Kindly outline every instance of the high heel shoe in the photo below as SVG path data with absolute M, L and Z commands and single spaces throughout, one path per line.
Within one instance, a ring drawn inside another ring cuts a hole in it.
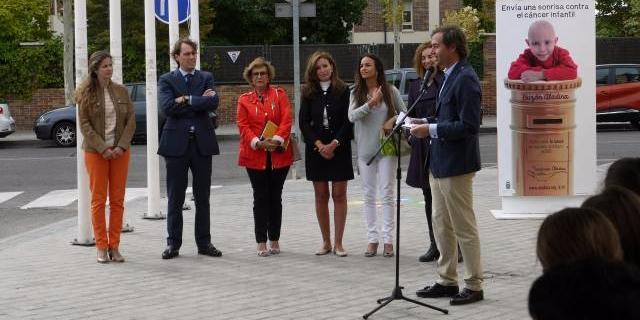
M 125 258 L 121 255 L 118 249 L 109 249 L 108 252 L 109 257 L 111 261 L 120 263 L 125 262 Z
M 323 246 L 315 252 L 315 255 L 321 256 L 319 255 L 324 255 L 328 254 L 332 252 L 332 246 L 330 242 L 327 247 L 327 243 L 323 243 Z
M 387 257 L 387 258 L 395 256 L 394 255 L 393 244 L 384 244 L 383 255 L 383 257 Z
M 367 249 L 364 254 L 365 257 L 373 257 L 377 255 L 378 243 L 369 243 Z
M 257 255 L 260 257 L 265 257 L 269 256 L 269 251 L 267 250 L 266 243 L 259 243 L 257 247 Z
M 336 256 L 341 257 L 346 257 L 348 255 L 346 251 L 347 250 L 341 249 L 343 250 L 334 249 L 333 252 Z
M 105 249 L 97 249 L 97 262 L 103 264 L 108 263 L 109 259 L 108 257 L 107 250 Z
M 275 255 L 280 254 L 281 251 L 279 245 L 278 241 L 273 241 L 269 243 L 271 244 L 270 245 L 269 254 Z

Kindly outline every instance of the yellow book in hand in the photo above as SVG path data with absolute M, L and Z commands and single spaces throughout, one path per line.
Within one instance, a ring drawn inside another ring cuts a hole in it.
M 276 134 L 278 127 L 275 123 L 271 121 L 267 121 L 261 134 L 260 138 L 261 140 L 270 139 Z
M 274 135 L 275 135 L 278 129 L 278 125 L 271 121 L 267 121 L 263 130 L 260 137 L 261 140 L 270 139 L 272 139 Z M 283 150 L 287 149 L 289 143 L 289 139 L 288 139 L 286 140 L 285 140 L 282 146 Z

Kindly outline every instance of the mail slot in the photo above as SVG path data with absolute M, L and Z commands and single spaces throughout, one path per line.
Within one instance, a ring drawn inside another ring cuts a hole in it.
M 581 78 L 573 80 L 525 83 L 520 80 L 505 80 L 505 85 L 511 92 L 511 125 L 513 148 L 512 152 L 513 162 L 513 188 L 517 196 L 560 196 L 573 194 L 573 174 L 575 115 L 575 90 L 581 86 Z

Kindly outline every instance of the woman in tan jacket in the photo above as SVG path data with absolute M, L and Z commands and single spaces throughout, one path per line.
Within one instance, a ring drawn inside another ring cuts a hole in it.
M 104 51 L 98 51 L 91 55 L 89 62 L 89 76 L 81 83 L 76 92 L 76 99 L 79 115 L 80 126 L 84 139 L 82 146 L 84 153 L 86 167 L 89 177 L 89 185 L 91 193 L 91 211 L 93 228 L 97 247 L 97 262 L 104 263 L 109 261 L 120 262 L 125 262 L 119 251 L 119 246 L 124 208 L 125 187 L 127 178 L 130 155 L 129 149 L 131 140 L 135 130 L 135 118 L 134 109 L 127 90 L 124 86 L 110 81 L 113 71 L 111 55 Z M 105 205 L 108 194 L 110 211 L 109 226 L 107 231 L 105 215 Z

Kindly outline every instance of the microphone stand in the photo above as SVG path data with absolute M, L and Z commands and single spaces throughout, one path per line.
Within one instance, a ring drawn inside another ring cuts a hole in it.
M 397 222 L 396 233 L 395 277 L 395 285 L 390 296 L 383 298 L 377 300 L 378 306 L 368 313 L 363 315 L 363 319 L 368 319 L 367 318 L 387 305 L 394 300 L 403 300 L 426 307 L 448 314 L 448 310 L 440 308 L 418 301 L 409 298 L 403 295 L 402 290 L 404 287 L 399 286 L 399 272 L 400 242 L 400 208 L 401 172 L 401 162 L 400 147 L 402 136 L 401 130 L 404 121 L 410 112 L 414 109 L 418 102 L 426 92 L 426 85 L 424 81 L 419 95 L 407 112 L 396 125 L 391 133 L 381 144 L 377 151 L 369 160 L 366 164 L 369 165 L 373 162 L 386 144 L 390 142 L 391 138 L 396 134 L 398 139 L 396 143 L 397 157 L 397 166 L 396 181 L 397 185 L 396 208 L 396 218 Z

